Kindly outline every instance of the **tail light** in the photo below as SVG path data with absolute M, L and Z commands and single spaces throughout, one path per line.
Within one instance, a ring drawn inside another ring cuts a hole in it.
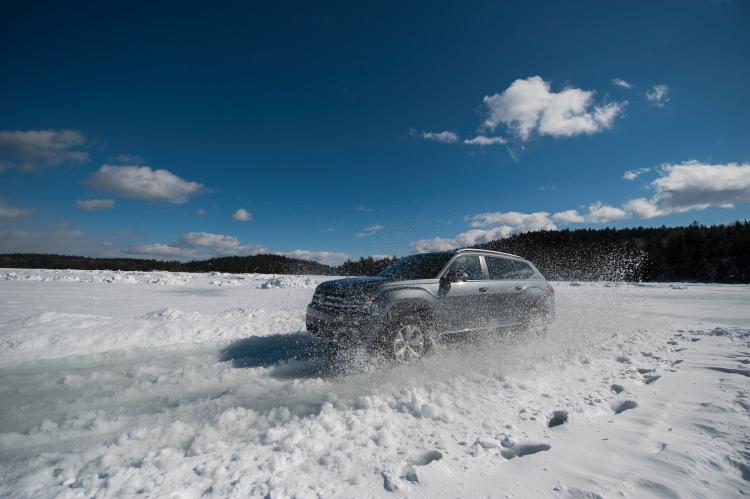
M 554 295 L 555 291 L 553 287 L 550 283 L 547 283 L 546 289 L 549 294 Z

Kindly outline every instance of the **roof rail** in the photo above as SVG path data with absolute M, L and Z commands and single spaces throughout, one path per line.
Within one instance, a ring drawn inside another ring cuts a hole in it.
M 474 248 L 462 248 L 455 251 L 460 252 L 465 252 L 472 251 L 488 253 L 499 255 L 512 257 L 516 258 L 523 259 L 523 257 L 513 254 L 502 252 L 490 250 Z

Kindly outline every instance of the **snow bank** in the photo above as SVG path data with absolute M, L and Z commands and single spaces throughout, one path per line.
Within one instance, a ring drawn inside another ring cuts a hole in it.
M 50 359 L 96 353 L 178 345 L 194 345 L 206 343 L 225 343 L 230 340 L 265 334 L 274 331 L 287 333 L 304 329 L 304 318 L 301 313 L 276 312 L 248 309 L 230 309 L 207 314 L 171 308 L 165 308 L 152 311 L 124 322 L 119 318 L 104 315 L 46 312 L 4 325 L 6 330 L 0 337 L 0 365 L 32 359 Z
M 276 275 L 260 283 L 257 287 L 261 289 L 288 288 L 315 288 L 320 282 L 308 276 L 286 275 Z
M 178 272 L 154 271 L 150 272 L 95 270 L 90 271 L 78 270 L 16 269 L 0 269 L 0 281 L 29 281 L 52 282 L 147 284 L 169 286 L 200 285 L 223 286 L 246 286 L 265 289 L 276 288 L 313 288 L 330 277 L 265 274 L 232 274 L 217 272 L 203 273 L 199 274 Z

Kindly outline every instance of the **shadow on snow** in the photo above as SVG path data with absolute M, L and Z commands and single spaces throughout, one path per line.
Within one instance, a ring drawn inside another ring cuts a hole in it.
M 340 373 L 341 356 L 324 342 L 305 332 L 285 333 L 266 336 L 255 336 L 235 341 L 220 351 L 220 362 L 231 362 L 234 368 L 273 368 L 271 376 L 278 378 L 296 378 L 330 376 Z

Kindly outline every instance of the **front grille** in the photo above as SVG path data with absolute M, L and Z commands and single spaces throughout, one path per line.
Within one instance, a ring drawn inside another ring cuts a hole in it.
M 315 308 L 334 313 L 351 313 L 364 311 L 366 307 L 362 301 L 358 302 L 350 297 L 346 297 L 333 295 L 315 294 L 313 297 L 312 304 Z

